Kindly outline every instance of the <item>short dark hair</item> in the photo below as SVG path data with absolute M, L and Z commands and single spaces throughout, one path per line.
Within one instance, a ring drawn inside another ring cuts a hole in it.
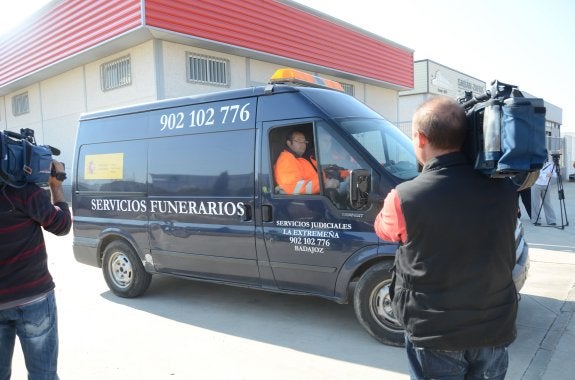
M 431 98 L 424 102 L 416 109 L 413 120 L 414 127 L 421 133 L 425 135 L 431 146 L 440 149 L 461 149 L 466 136 L 466 116 L 463 107 L 453 99 L 441 96 Z
M 286 134 L 286 143 L 289 139 L 289 141 L 292 141 L 295 134 L 300 134 L 304 136 L 305 138 L 306 134 L 305 133 L 302 129 L 296 128 L 291 130 Z

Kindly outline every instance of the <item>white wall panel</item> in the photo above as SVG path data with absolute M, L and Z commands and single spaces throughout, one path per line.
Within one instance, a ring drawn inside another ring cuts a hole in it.
M 364 103 L 388 120 L 394 124 L 397 120 L 398 114 L 397 91 L 374 86 L 370 85 L 366 85 L 365 92 L 365 99 Z
M 165 98 L 171 98 L 206 93 L 222 91 L 235 88 L 242 88 L 246 86 L 246 77 L 245 58 L 241 57 L 186 45 L 178 44 L 164 41 L 162 50 L 164 55 L 163 62 L 164 88 Z M 202 55 L 219 59 L 225 59 L 229 61 L 230 86 L 221 86 L 197 83 L 191 82 L 187 80 L 187 53 Z
M 43 114 L 43 119 L 48 120 L 72 114 L 78 114 L 85 111 L 85 96 L 83 74 L 83 69 L 80 67 L 41 82 L 41 94 Z
M 8 130 L 19 132 L 21 128 L 39 129 L 42 119 L 42 111 L 40 97 L 39 85 L 37 83 L 6 95 L 5 100 L 5 125 Z M 12 110 L 12 101 L 14 96 L 28 92 L 29 112 L 20 115 L 14 116 Z M 41 131 L 37 131 L 38 135 L 41 135 Z
M 85 66 L 87 101 L 87 111 L 93 111 L 133 104 L 147 102 L 155 100 L 156 94 L 155 74 L 153 56 L 153 45 L 152 40 L 142 44 L 88 64 Z M 101 87 L 100 70 L 101 65 L 130 54 L 131 71 L 132 81 L 130 85 L 106 91 L 103 91 Z

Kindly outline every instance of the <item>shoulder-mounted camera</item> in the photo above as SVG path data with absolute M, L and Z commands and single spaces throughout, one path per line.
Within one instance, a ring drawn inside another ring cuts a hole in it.
M 9 131 L 0 131 L 0 184 L 6 184 L 13 187 L 23 187 L 26 183 L 47 184 L 50 175 L 54 175 L 58 179 L 62 181 L 65 179 L 65 173 L 54 173 L 52 166 L 52 156 L 61 154 L 59 149 L 46 145 L 37 145 L 34 136 L 34 130 L 27 128 L 20 130 L 20 133 Z
M 466 154 L 477 170 L 492 178 L 515 177 L 521 182 L 520 188 L 530 187 L 536 179 L 538 172 L 547 158 L 547 153 L 545 135 L 545 115 L 546 111 L 543 99 L 525 97 L 521 91 L 515 86 L 494 80 L 490 89 L 480 96 L 474 97 L 471 92 L 466 92 L 464 98 L 459 99 L 466 113 L 467 123 L 467 134 L 463 149 Z

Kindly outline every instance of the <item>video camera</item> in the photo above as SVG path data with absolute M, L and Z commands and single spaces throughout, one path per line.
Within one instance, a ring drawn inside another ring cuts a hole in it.
M 467 120 L 467 135 L 464 145 L 463 150 L 473 164 L 475 168 L 491 178 L 516 177 L 521 183 L 520 189 L 531 186 L 537 178 L 538 172 L 547 158 L 547 153 L 545 137 L 545 110 L 543 98 L 526 98 L 516 86 L 503 83 L 496 80 L 491 83 L 491 90 L 487 90 L 484 94 L 474 97 L 471 92 L 465 92 L 465 97 L 458 99 L 465 111 Z
M 52 155 L 60 155 L 60 150 L 48 145 L 37 145 L 35 139 L 33 130 L 28 128 L 22 128 L 19 133 L 8 131 L 0 131 L 0 185 L 5 184 L 17 188 L 25 186 L 27 182 L 42 185 L 46 184 L 50 176 L 54 176 L 61 180 L 65 179 L 65 173 L 56 173 L 52 166 Z

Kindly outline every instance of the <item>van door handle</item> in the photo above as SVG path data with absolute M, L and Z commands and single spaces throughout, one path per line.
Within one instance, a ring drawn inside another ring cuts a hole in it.
M 252 206 L 250 205 L 245 204 L 243 205 L 244 213 L 241 220 L 245 221 L 249 221 L 252 220 Z
M 262 205 L 262 221 L 265 222 L 271 222 L 273 219 L 272 206 L 270 205 Z

